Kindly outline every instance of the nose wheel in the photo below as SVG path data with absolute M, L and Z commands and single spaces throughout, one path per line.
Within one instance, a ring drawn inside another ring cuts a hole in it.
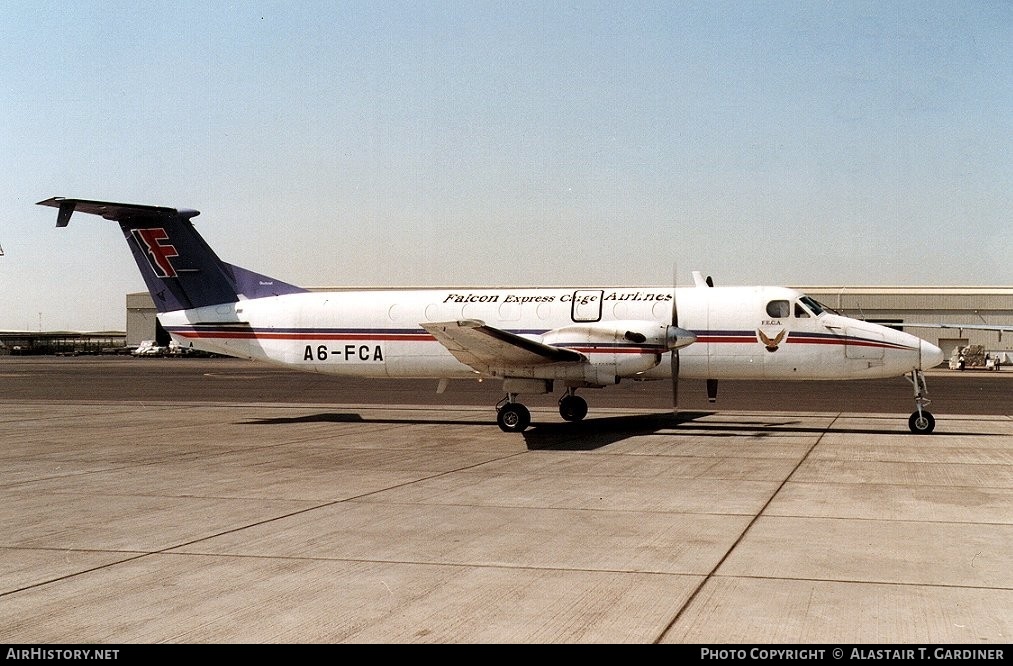
M 914 389 L 914 397 L 916 405 L 916 411 L 911 414 L 908 421 L 910 432 L 918 434 L 928 434 L 934 431 L 935 423 L 935 417 L 924 408 L 931 402 L 926 396 L 928 392 L 924 372 L 915 368 L 908 379 L 912 384 Z
M 913 433 L 928 434 L 932 432 L 935 426 L 935 420 L 932 414 L 927 411 L 922 410 L 912 413 L 909 419 L 909 428 Z

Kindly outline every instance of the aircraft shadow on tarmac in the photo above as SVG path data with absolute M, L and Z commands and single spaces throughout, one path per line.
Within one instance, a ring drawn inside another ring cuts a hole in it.
M 536 423 L 522 433 L 528 449 L 593 450 L 635 436 L 655 433 L 695 419 L 710 416 L 713 412 L 662 413 L 588 419 L 580 422 Z M 403 418 L 382 418 L 366 417 L 354 412 L 329 412 L 287 417 L 271 417 L 243 421 L 243 425 L 282 425 L 312 423 L 352 423 L 371 424 L 472 426 L 486 428 L 498 428 L 494 421 Z M 758 423 L 762 427 L 768 423 Z
M 808 425 L 801 421 L 773 416 L 769 419 L 746 420 L 737 416 L 734 421 L 720 421 L 694 422 L 705 417 L 720 416 L 717 412 L 704 411 L 700 412 L 664 412 L 653 414 L 588 419 L 577 423 L 536 423 L 523 433 L 529 449 L 593 450 L 635 436 L 646 435 L 683 436 L 689 433 L 714 438 L 747 436 L 757 439 L 779 435 L 808 435 L 830 433 L 858 435 L 905 435 L 916 439 L 935 435 L 912 435 L 906 428 L 906 422 L 894 428 L 845 427 L 839 424 L 826 426 Z M 986 437 L 1007 437 L 1003 432 L 961 432 L 960 435 Z
M 713 412 L 687 412 L 674 413 L 670 412 L 586 419 L 579 422 L 555 423 L 533 423 L 531 427 L 522 433 L 529 450 L 594 450 L 633 437 L 645 435 L 657 434 L 693 420 L 710 416 Z
M 749 436 L 760 438 L 776 435 L 804 435 L 832 433 L 863 435 L 909 435 L 913 437 L 931 437 L 939 435 L 912 435 L 904 428 L 858 428 L 806 425 L 802 421 L 775 417 L 763 419 L 701 422 L 695 421 L 719 414 L 712 411 L 689 411 L 674 413 L 666 411 L 657 413 L 596 418 L 575 422 L 534 423 L 522 433 L 528 450 L 594 450 L 636 436 L 650 435 L 683 436 L 689 429 L 695 434 L 717 438 Z M 296 416 L 263 418 L 243 421 L 243 425 L 286 425 L 312 423 L 352 423 L 371 424 L 472 426 L 484 428 L 497 427 L 493 421 L 404 418 L 382 418 L 366 417 L 354 412 L 327 412 Z M 995 432 L 962 432 L 960 435 L 986 437 L 1007 435 Z

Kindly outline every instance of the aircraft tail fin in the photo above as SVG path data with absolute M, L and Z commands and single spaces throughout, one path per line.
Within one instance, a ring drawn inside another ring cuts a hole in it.
M 163 312 L 236 302 L 243 299 L 302 292 L 307 290 L 222 261 L 195 229 L 191 221 L 200 212 L 195 210 L 55 197 L 42 201 L 38 204 L 58 208 L 57 227 L 66 227 L 74 212 L 93 214 L 118 222 L 158 311 Z

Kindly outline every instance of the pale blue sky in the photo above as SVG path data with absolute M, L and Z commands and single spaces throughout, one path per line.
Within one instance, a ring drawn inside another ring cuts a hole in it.
M 0 6 L 2 87 L 0 222 L 0 328 L 123 329 L 125 293 L 144 287 L 116 224 L 82 214 L 66 229 L 55 230 L 55 210 L 33 205 L 53 195 L 200 209 L 197 227 L 226 261 L 302 285 L 665 285 L 677 266 L 680 284 L 689 284 L 691 269 L 711 274 L 719 284 L 866 285 L 1012 285 L 1013 281 L 1013 5 L 1009 2 L 378 2 L 5 2 Z

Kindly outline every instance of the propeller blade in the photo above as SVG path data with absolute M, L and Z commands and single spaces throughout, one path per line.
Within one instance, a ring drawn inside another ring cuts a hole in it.
M 678 388 L 679 366 L 679 351 L 677 347 L 670 349 L 671 361 L 672 393 L 673 414 L 678 414 Z M 673 277 L 672 310 L 671 325 L 672 329 L 678 329 L 679 323 L 677 301 L 678 277 L 677 271 L 675 265 L 673 265 Z
M 672 385 L 673 407 L 673 414 L 678 414 L 678 387 L 679 365 L 679 353 L 678 349 L 673 349 L 671 352 L 671 363 Z

